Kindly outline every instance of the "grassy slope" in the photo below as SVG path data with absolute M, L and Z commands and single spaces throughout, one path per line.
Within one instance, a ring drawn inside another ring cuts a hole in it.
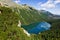
M 59 26 L 60 22 L 59 20 L 60 20 L 60 19 L 55 20 L 56 19 L 52 20 L 47 20 L 47 22 L 51 23 L 52 25 L 51 30 L 50 30 L 43 32 L 40 34 L 34 36 L 35 39 L 33 40 L 60 40 L 60 30 L 59 32 L 60 28 L 60 24 Z M 22 8 L 24 9 L 20 9 L 20 14 L 22 17 L 22 18 L 26 19 L 24 21 L 26 22 L 22 24 L 26 24 L 33 23 L 35 22 L 46 21 L 46 20 L 47 16 L 43 14 L 40 13 L 40 15 L 37 10 L 33 9 L 34 10 L 29 9 L 31 10 L 26 9 Z M 22 19 L 21 23 L 23 21 Z
M 15 12 L 11 12 L 13 11 L 9 8 L 3 7 L 0 6 L 0 12 L 1 10 L 0 17 L 0 40 L 28 40 L 29 39 L 30 40 L 30 36 L 29 38 L 26 34 L 25 35 L 22 28 L 20 28 L 17 26 L 19 18 L 18 14 Z
M 25 7 L 25 6 L 21 8 L 14 8 L 15 12 L 16 10 L 19 15 L 20 15 L 20 19 L 21 23 L 27 25 L 33 23 L 42 21 L 46 21 L 47 19 L 46 20 L 47 16 L 39 12 L 31 7 Z
M 38 16 L 38 14 L 35 13 L 35 12 L 38 12 L 36 10 L 30 10 L 29 11 L 27 9 L 21 9 L 18 11 L 18 9 L 16 11 L 18 12 L 16 12 L 14 11 L 14 12 L 12 12 L 12 9 L 9 8 L 3 7 L 0 6 L 0 11 L 2 12 L 0 13 L 0 40 L 28 40 L 29 39 L 29 40 L 60 40 L 60 31 L 59 30 L 60 30 L 60 23 L 59 20 L 57 20 L 55 21 L 53 20 L 53 21 L 48 21 L 52 23 L 52 27 L 51 30 L 40 33 L 42 33 L 36 35 L 35 34 L 32 34 L 31 37 L 29 37 L 24 33 L 22 28 L 20 28 L 17 26 L 19 18 L 20 18 L 21 22 L 22 22 L 22 24 L 28 24 L 32 22 L 35 22 L 38 21 L 39 22 L 41 20 L 42 21 L 42 19 L 44 19 L 44 18 L 41 19 L 40 17 L 42 16 Z M 20 15 L 16 14 L 20 12 Z M 23 16 L 24 20 L 22 18 L 20 18 L 21 17 Z M 33 17 L 32 17 L 32 14 L 34 13 Z M 29 17 L 27 13 L 29 13 Z M 27 12 L 26 14 L 25 12 Z M 33 17 L 35 17 L 34 19 Z M 30 21 L 28 19 L 30 19 Z M 24 23 L 25 21 L 26 23 Z M 27 18 L 24 17 L 27 17 Z M 31 17 L 31 18 L 28 18 Z M 23 11 L 23 10 L 25 10 Z M 24 13 L 22 14 L 22 13 Z M 21 15 L 23 15 L 21 16 Z M 27 19 L 25 20 L 25 19 Z M 35 19 L 37 19 L 35 20 Z M 41 14 L 40 14 L 41 15 Z M 19 17 L 20 16 L 20 17 Z M 54 22 L 53 21 L 54 21 Z

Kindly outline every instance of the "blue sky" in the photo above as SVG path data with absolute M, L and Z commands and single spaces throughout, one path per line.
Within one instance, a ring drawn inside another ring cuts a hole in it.
M 41 9 L 49 11 L 54 14 L 59 15 L 60 15 L 60 0 L 15 0 L 16 3 L 21 4 L 26 4 L 33 7 L 38 10 L 42 10 Z

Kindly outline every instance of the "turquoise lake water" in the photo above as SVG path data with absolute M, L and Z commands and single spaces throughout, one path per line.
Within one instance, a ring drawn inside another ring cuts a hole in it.
M 22 28 L 26 29 L 30 34 L 38 34 L 40 32 L 45 31 L 50 29 L 51 26 L 52 25 L 46 22 L 41 22 L 37 23 L 31 24 Z

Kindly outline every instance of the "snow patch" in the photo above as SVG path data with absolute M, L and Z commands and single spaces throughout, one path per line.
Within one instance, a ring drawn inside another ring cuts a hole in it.
M 30 37 L 30 34 L 25 30 L 23 30 L 25 34 L 27 34 L 28 37 Z

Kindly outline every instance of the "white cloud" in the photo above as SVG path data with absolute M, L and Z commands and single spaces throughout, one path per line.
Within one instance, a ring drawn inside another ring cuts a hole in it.
M 55 0 L 54 3 L 56 4 L 60 3 L 60 0 Z
M 45 3 L 41 3 L 41 2 L 37 4 L 39 5 L 43 8 L 55 8 L 56 6 L 53 1 L 54 0 L 49 0 Z
M 50 8 L 55 8 L 55 5 L 51 3 L 44 3 L 46 4 L 42 4 L 41 7 Z
M 46 10 L 46 8 L 42 8 L 42 10 Z
M 49 0 L 45 3 L 39 2 L 38 5 L 43 8 L 45 9 L 48 8 L 55 8 L 56 7 L 56 3 L 59 2 L 60 2 L 60 0 L 54 0 L 56 1 L 50 0 Z
M 56 1 L 50 0 L 49 0 L 45 3 L 39 2 L 38 5 L 44 9 L 51 8 L 55 8 L 56 7 L 59 2 L 60 4 L 60 0 L 54 0 Z
M 19 4 L 20 2 L 20 0 L 13 1 L 16 3 Z
M 39 2 L 38 5 L 42 4 L 42 2 Z

